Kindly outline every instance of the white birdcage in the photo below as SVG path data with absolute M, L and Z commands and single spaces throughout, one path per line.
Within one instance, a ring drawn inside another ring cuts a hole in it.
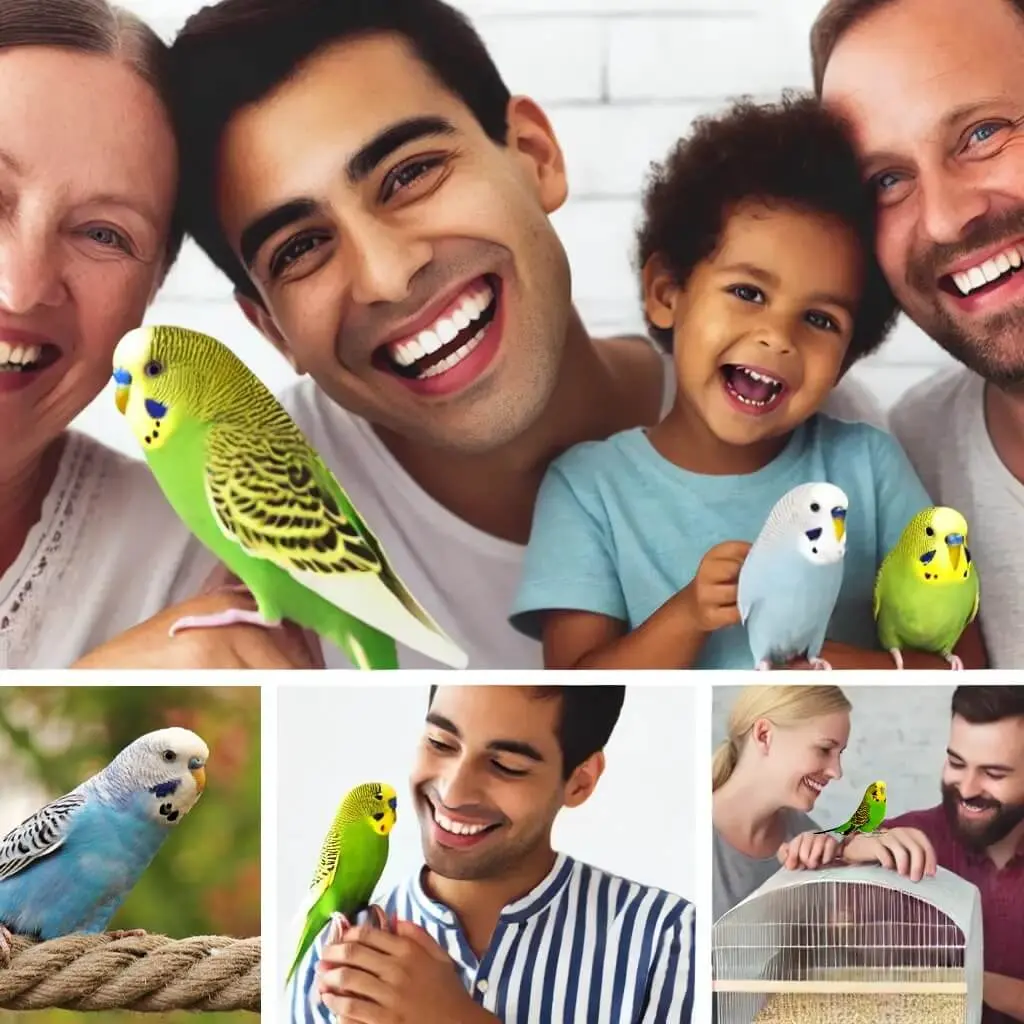
M 976 887 L 941 867 L 934 876 L 915 883 L 879 866 L 844 866 L 817 870 L 779 871 L 758 890 L 721 917 L 713 926 L 713 969 L 716 1024 L 980 1024 L 982 1012 L 983 946 L 980 894 Z

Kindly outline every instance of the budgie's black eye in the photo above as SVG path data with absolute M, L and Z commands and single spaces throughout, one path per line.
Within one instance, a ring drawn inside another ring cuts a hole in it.
M 819 503 L 815 502 L 810 505 L 810 509 L 812 513 L 816 513 L 820 511 L 820 507 Z
M 930 527 L 926 527 L 926 535 L 930 537 L 935 535 L 934 534 L 934 530 L 933 528 L 929 526 Z
M 147 377 L 155 377 L 161 374 L 163 370 L 162 364 L 158 361 L 152 360 L 145 365 L 144 372 Z
M 169 762 L 173 762 L 176 758 L 176 753 L 172 750 L 165 750 L 163 753 L 163 757 L 165 761 Z

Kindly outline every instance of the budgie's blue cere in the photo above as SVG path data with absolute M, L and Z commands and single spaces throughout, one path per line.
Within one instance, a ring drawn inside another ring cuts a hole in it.
M 832 667 L 820 657 L 829 622 L 841 589 L 846 541 L 845 524 L 849 501 L 841 489 L 829 483 L 808 483 L 792 489 L 775 505 L 744 563 L 739 577 L 738 605 L 757 668 L 764 669 L 805 656 L 816 669 Z
M 146 734 L 125 748 L 108 766 L 65 796 L 51 802 L 0 839 L 0 945 L 5 942 L 4 929 L 46 940 L 77 932 L 102 932 L 173 828 L 193 807 L 204 789 L 208 748 L 201 738 L 186 729 L 170 728 Z

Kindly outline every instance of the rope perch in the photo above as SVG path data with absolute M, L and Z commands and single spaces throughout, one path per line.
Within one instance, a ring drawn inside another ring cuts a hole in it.
M 240 939 L 218 936 L 201 936 L 178 940 L 150 934 L 120 938 L 110 934 L 76 934 L 40 943 L 21 935 L 13 935 L 10 963 L 0 948 L 0 1009 L 29 1010 L 52 1008 L 87 1011 L 123 1009 L 136 1012 L 199 1011 L 260 1011 L 261 938 Z

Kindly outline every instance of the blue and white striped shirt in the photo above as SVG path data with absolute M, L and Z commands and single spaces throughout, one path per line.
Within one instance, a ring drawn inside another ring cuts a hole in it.
M 425 894 L 419 874 L 396 888 L 382 904 L 386 912 L 423 927 L 451 957 L 469 994 L 503 1024 L 690 1024 L 693 1004 L 694 962 L 694 906 L 679 896 L 623 879 L 559 854 L 551 872 L 532 892 L 503 908 L 489 947 L 478 962 L 452 912 Z M 317 998 L 314 973 L 329 926 L 320 933 L 295 974 L 290 994 L 294 1024 L 333 1024 L 333 1016 Z

